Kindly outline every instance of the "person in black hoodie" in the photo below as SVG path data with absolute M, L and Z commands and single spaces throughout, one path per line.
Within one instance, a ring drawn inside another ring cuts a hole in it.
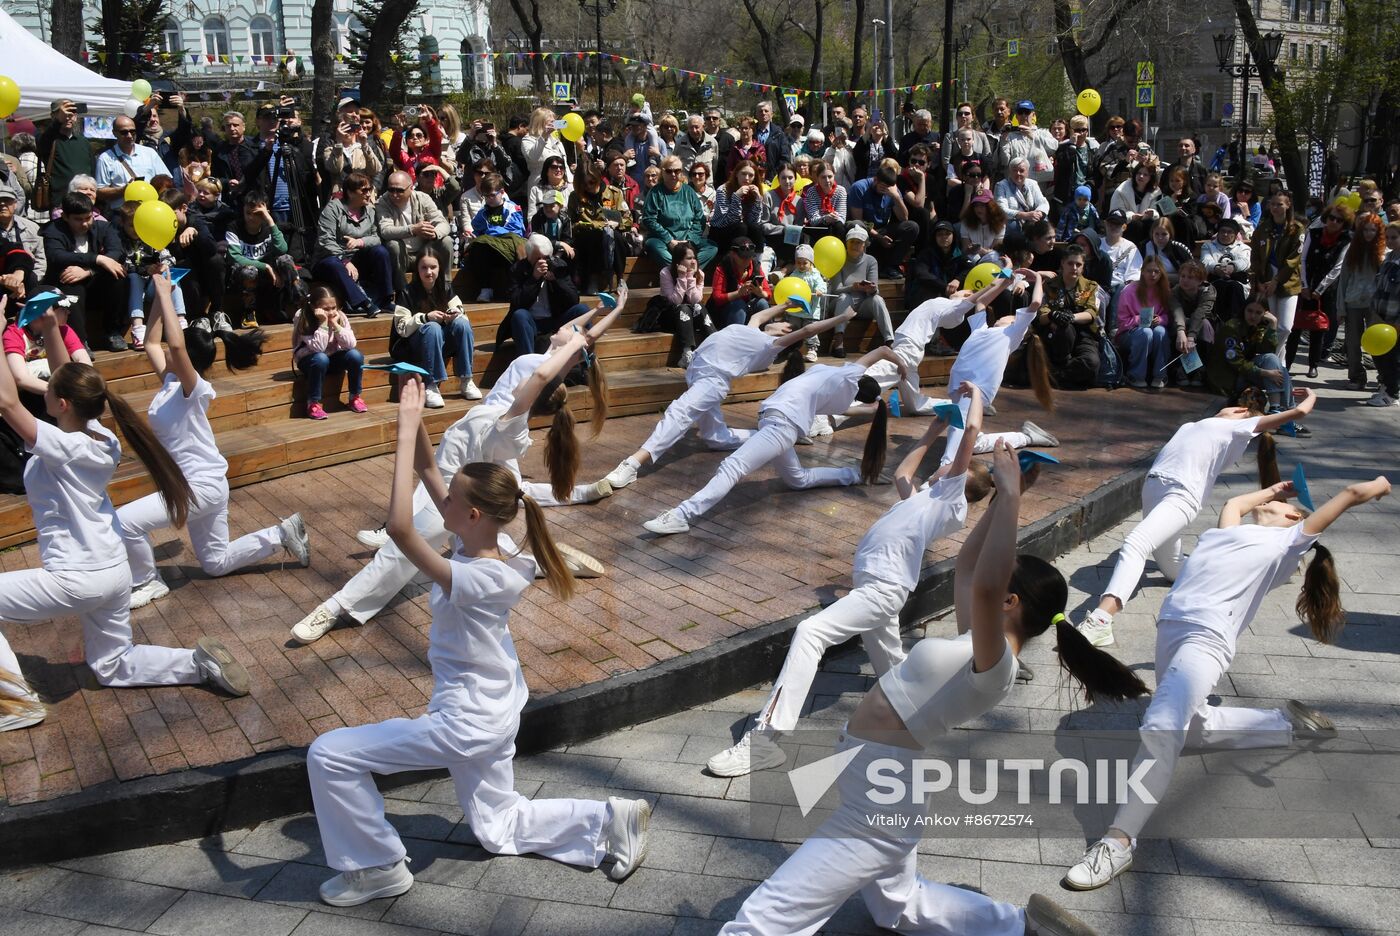
M 93 200 L 80 193 L 68 193 L 62 200 L 62 216 L 44 226 L 42 232 L 48 264 L 45 282 L 78 300 L 69 310 L 68 323 L 87 347 L 92 348 L 90 336 L 111 351 L 123 351 L 128 348 L 122 336 L 128 324 L 124 306 L 127 293 L 125 258 L 118 229 L 106 221 L 93 220 Z
M 915 255 L 908 265 L 906 287 L 906 306 L 912 310 L 929 299 L 945 297 L 961 286 L 961 282 L 972 265 L 963 254 L 953 224 L 939 219 L 933 226 L 929 246 Z
M 1112 284 L 1112 263 L 1102 248 L 1100 235 L 1096 231 L 1085 229 L 1076 234 L 1070 243 L 1080 245 L 1085 250 L 1083 277 L 1097 284 Z

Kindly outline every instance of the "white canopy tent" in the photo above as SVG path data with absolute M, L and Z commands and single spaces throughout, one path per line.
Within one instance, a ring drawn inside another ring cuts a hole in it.
M 12 78 L 20 88 L 21 101 L 15 117 L 35 117 L 48 115 L 51 102 L 64 98 L 87 103 L 90 114 L 114 116 L 122 113 L 123 104 L 130 98 L 130 82 L 108 79 L 56 51 L 18 24 L 9 14 L 0 9 L 0 73 Z

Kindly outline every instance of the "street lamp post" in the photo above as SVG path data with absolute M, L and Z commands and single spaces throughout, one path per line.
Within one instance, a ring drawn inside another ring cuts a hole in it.
M 961 54 L 969 48 L 972 29 L 971 25 L 966 23 L 961 26 L 960 33 L 960 38 L 954 38 L 952 42 L 953 54 L 953 73 L 959 84 L 957 97 L 967 98 L 966 79 L 966 63 L 961 60 Z M 960 64 L 962 68 L 962 73 L 958 72 Z M 961 79 L 956 78 L 961 74 Z
M 1246 44 L 1242 63 L 1233 62 L 1236 38 L 1234 33 L 1215 35 L 1213 41 L 1220 71 L 1233 77 L 1239 77 L 1242 81 L 1242 96 L 1239 150 L 1241 167 L 1245 166 L 1249 159 L 1248 137 L 1249 105 L 1249 87 L 1250 79 L 1260 74 L 1259 65 L 1251 60 L 1250 50 Z M 1276 61 L 1284 38 L 1281 32 L 1271 32 L 1263 35 L 1264 50 L 1270 65 Z
M 595 19 L 596 36 L 595 57 L 598 110 L 601 114 L 604 108 L 602 33 L 601 24 L 604 17 L 614 12 L 617 5 L 617 0 L 594 0 L 590 2 L 586 0 L 580 0 L 580 8 L 585 13 L 592 14 Z
M 879 78 L 881 70 L 881 29 L 885 24 L 885 20 L 874 17 L 871 21 L 874 28 L 872 37 L 874 45 L 873 79 L 871 95 L 871 108 L 874 113 L 879 114 L 880 108 L 880 103 L 878 91 L 880 84 Z M 891 115 L 886 113 L 882 115 L 886 122 L 893 132 Z

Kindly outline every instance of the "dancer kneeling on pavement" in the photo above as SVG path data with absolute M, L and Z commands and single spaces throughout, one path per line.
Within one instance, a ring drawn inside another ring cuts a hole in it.
M 744 477 L 775 460 L 784 484 L 793 489 L 875 482 L 884 463 L 888 411 L 875 379 L 865 375 L 865 370 L 878 361 L 893 361 L 904 377 L 904 364 L 890 348 L 882 346 L 869 352 L 856 363 L 842 366 L 817 365 L 784 383 L 759 407 L 757 431 L 719 465 L 714 478 L 692 497 L 644 524 L 646 530 L 663 535 L 688 532 L 689 524 L 713 508 Z M 868 435 L 860 468 L 805 468 L 793 448 L 805 434 L 816 416 L 845 412 L 854 400 L 870 404 L 879 401 Z M 800 348 L 789 353 L 801 365 Z M 844 315 L 831 320 L 844 322 Z
M 157 439 L 165 446 L 188 481 L 193 495 L 186 524 L 196 557 L 207 576 L 221 577 L 286 551 L 303 567 L 310 566 L 309 537 L 299 512 L 273 526 L 229 542 L 227 462 L 219 450 L 207 412 L 217 393 L 204 376 L 216 359 L 215 337 L 224 343 L 225 365 L 231 372 L 256 366 L 267 338 L 259 329 L 242 335 L 228 331 L 208 332 L 192 326 L 181 331 L 171 296 L 175 289 L 167 272 L 153 274 L 154 300 L 144 350 L 161 383 L 147 410 L 148 421 Z M 167 595 L 170 590 L 158 573 L 149 533 L 172 526 L 173 519 L 160 494 L 151 494 L 120 507 L 117 514 L 133 581 L 130 605 L 135 610 Z
M 731 430 L 724 421 L 722 405 L 729 392 L 732 381 L 744 375 L 766 371 L 784 349 L 802 346 L 807 340 L 854 317 L 854 310 L 847 310 L 843 316 L 817 321 L 793 331 L 789 324 L 771 321 L 797 305 L 793 302 L 785 306 L 768 308 L 753 315 L 746 325 L 730 325 L 713 333 L 697 348 L 686 370 L 687 390 L 667 407 L 661 420 L 641 448 L 618 465 L 606 478 L 612 488 L 623 488 L 635 481 L 642 467 L 660 457 L 683 437 L 693 425 L 712 450 L 734 450 L 753 434 L 751 430 Z M 792 353 L 783 374 L 783 382 L 802 373 L 803 363 L 798 354 Z
M 941 467 L 920 487 L 914 477 L 933 443 L 949 425 L 935 417 L 919 442 L 897 469 L 894 481 L 901 499 L 873 524 L 857 546 L 853 567 L 853 589 L 845 596 L 798 625 L 779 676 L 754 729 L 747 731 L 738 743 L 708 760 L 707 769 L 716 776 L 730 777 L 780 765 L 787 759 L 775 738 L 794 729 L 825 650 L 859 634 L 879 678 L 904 659 L 898 616 L 912 590 L 918 585 L 924 554 L 931 543 L 963 528 L 969 502 L 981 501 L 990 491 L 991 478 L 984 464 L 973 461 L 973 447 L 982 418 L 981 394 L 974 384 L 962 388 L 970 401 L 967 425 L 969 429 L 952 461 Z
M 90 365 L 70 362 L 57 319 L 51 310 L 39 319 L 52 369 L 45 397 L 46 409 L 57 425 L 36 419 L 22 403 L 10 369 L 0 367 L 0 415 L 32 454 L 23 473 L 27 496 L 36 524 L 42 568 L 0 574 L 0 622 L 33 623 L 76 615 L 82 624 L 85 657 L 99 684 L 111 687 L 210 683 L 238 696 L 248 693 L 248 674 L 221 642 L 203 637 L 192 650 L 133 644 L 129 610 L 131 575 L 107 487 L 122 455 L 118 438 L 98 421 L 107 409 L 151 476 L 176 527 L 183 525 L 191 507 L 192 493 L 176 462 L 121 396 L 110 392 L 99 372 Z M 26 727 L 44 720 L 45 706 L 24 679 L 14 652 L 0 633 L 0 730 Z M 8 300 L 0 293 L 0 316 Z
M 564 494 L 553 502 L 564 502 L 571 493 L 578 464 L 577 444 L 561 378 L 580 360 L 596 333 L 601 334 L 616 317 L 616 309 L 586 333 L 570 330 L 562 345 L 550 355 L 526 355 L 515 361 L 484 400 L 446 430 L 437 449 L 437 468 L 444 477 L 451 478 L 468 462 L 488 462 L 500 465 L 519 478 L 518 460 L 531 446 L 528 423 L 531 414 L 553 414 L 555 418 L 547 443 L 546 463 L 550 468 L 552 485 L 523 486 L 533 499 L 535 490 Z M 362 624 L 376 616 L 416 576 L 417 568 L 394 542 L 389 542 L 380 547 L 369 564 L 292 628 L 292 639 L 301 644 L 314 642 L 330 630 L 343 613 Z M 442 516 L 425 487 L 418 488 L 415 503 L 418 534 L 441 550 L 450 544 L 450 532 L 444 526 Z M 598 561 L 574 549 L 568 563 L 579 577 L 602 574 Z M 598 419 L 607 411 L 600 374 L 590 382 L 599 393 L 593 412 Z M 359 538 L 363 541 L 379 531 L 362 531 Z M 502 550 L 513 551 L 513 547 L 503 543 Z M 598 368 L 593 356 L 590 370 Z
M 1106 589 L 1097 608 L 1089 613 L 1078 628 L 1097 648 L 1114 644 L 1113 621 L 1141 580 L 1149 554 L 1156 562 L 1159 570 L 1169 582 L 1175 582 L 1183 564 L 1181 535 L 1197 516 L 1221 472 L 1237 462 L 1254 436 L 1261 436 L 1259 452 L 1261 483 L 1269 483 L 1277 477 L 1274 441 L 1264 434 L 1294 420 L 1303 420 L 1314 408 L 1317 395 L 1311 390 L 1296 391 L 1299 402 L 1293 409 L 1264 416 L 1256 401 L 1253 408 L 1243 406 L 1222 408 L 1215 416 L 1181 426 L 1158 455 L 1144 480 L 1141 495 L 1143 519 L 1126 537 Z M 1244 399 L 1258 401 L 1258 393 Z
M 1316 640 L 1329 645 L 1345 625 L 1337 574 L 1330 552 L 1317 541 L 1321 534 L 1347 510 L 1385 496 L 1391 489 L 1385 477 L 1350 485 L 1311 514 L 1288 503 L 1291 481 L 1233 498 L 1222 509 L 1218 527 L 1203 533 L 1158 613 L 1155 671 L 1159 681 L 1140 728 L 1140 742 L 1131 775 L 1143 778 L 1130 786 L 1107 832 L 1066 874 L 1064 885 L 1079 891 L 1101 887 L 1131 866 L 1137 838 L 1166 793 L 1178 758 L 1184 750 L 1231 750 L 1289 746 L 1295 734 L 1331 734 L 1335 729 L 1329 719 L 1290 699 L 1285 710 L 1208 705 L 1208 697 L 1229 668 L 1242 634 L 1248 629 L 1267 593 L 1286 584 L 1309 549 L 1316 552 L 1306 571 L 1296 609 Z M 1245 515 L 1253 516 L 1254 524 L 1243 524 Z
M 395 545 L 433 584 L 429 656 L 435 687 L 426 715 L 331 731 L 317 738 L 308 751 L 307 764 L 315 811 L 327 862 L 340 873 L 320 886 L 320 899 L 333 906 L 350 906 L 405 893 L 413 884 L 404 845 L 388 821 L 373 775 L 445 767 L 453 778 L 461 806 L 480 845 L 496 855 L 534 853 L 586 868 L 612 861 L 608 876 L 621 881 L 640 865 L 646 852 L 650 808 L 646 800 L 526 799 L 514 790 L 513 760 L 521 710 L 528 700 L 528 690 L 508 627 L 509 615 L 533 580 L 535 562 L 517 552 L 502 550 L 503 530 L 524 509 L 527 541 L 553 593 L 563 601 L 573 594 L 573 580 L 551 538 L 540 507 L 520 487 L 516 475 L 498 463 L 469 462 L 446 484 L 421 421 L 425 390 L 416 378 L 402 383 L 389 526 Z M 418 532 L 415 511 L 415 468 L 447 531 L 458 539 L 461 548 L 448 559 Z
M 874 800 L 866 772 L 876 760 L 891 759 L 899 764 L 898 776 L 916 776 L 924 750 L 940 743 L 953 729 L 995 708 L 1012 690 L 1017 652 L 1030 640 L 1053 628 L 1061 663 L 1092 697 L 1125 698 L 1146 693 L 1141 681 L 1109 655 L 1088 645 L 1063 617 L 1069 589 L 1062 575 L 1045 560 L 1015 552 L 1022 486 L 1034 480 L 1034 472 L 1020 475 L 1014 450 L 1003 444 L 995 449 L 992 476 L 997 494 L 957 556 L 954 580 L 957 638 L 924 638 L 866 694 L 836 744 L 850 759 L 836 781 L 841 803 L 833 814 L 772 876 L 755 890 L 721 934 L 808 936 L 819 931 L 851 894 L 859 891 L 877 926 L 909 934 L 957 934 L 961 936 L 1021 936 L 1025 933 L 1086 936 L 1093 931 L 1045 897 L 1034 894 L 1025 910 L 970 890 L 926 880 L 918 874 L 918 847 L 928 802 L 908 796 L 892 804 Z

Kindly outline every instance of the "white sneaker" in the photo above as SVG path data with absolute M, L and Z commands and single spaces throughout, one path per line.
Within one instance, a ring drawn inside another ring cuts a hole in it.
M 1062 883 L 1070 889 L 1080 891 L 1092 890 L 1103 886 L 1132 866 L 1133 849 L 1104 838 L 1089 847 L 1082 859 L 1069 869 Z
M 646 799 L 627 800 L 610 795 L 608 802 L 610 815 L 604 830 L 604 840 L 608 858 L 614 862 L 607 872 L 612 881 L 623 881 L 642 864 L 648 849 L 648 832 L 651 810 L 650 803 Z
M 296 560 L 301 567 L 305 568 L 309 567 L 311 560 L 309 545 L 309 534 L 300 513 L 295 513 L 289 517 L 282 520 L 279 525 L 282 545 Z
M 694 349 L 687 348 L 682 351 L 678 358 L 676 367 L 683 369 L 687 369 L 692 361 L 694 354 Z
M 738 743 L 710 758 L 706 766 L 711 774 L 721 777 L 736 777 L 746 775 L 754 771 L 782 766 L 786 759 L 786 754 L 765 731 L 751 730 L 744 733 Z
M 578 579 L 595 578 L 603 576 L 606 570 L 602 563 L 577 548 L 559 542 L 556 547 L 564 559 L 565 563 L 573 577 Z
M 591 485 L 585 496 L 585 503 L 592 503 L 606 498 L 611 496 L 613 492 L 613 487 L 606 477 Z
M 1058 438 L 1029 420 L 1023 423 L 1020 431 L 1029 438 L 1031 446 L 1044 447 L 1056 447 L 1060 445 Z
M 1113 620 L 1112 616 L 1100 609 L 1093 609 L 1078 626 L 1078 630 L 1093 646 L 1102 648 L 1114 645 Z
M 1309 708 L 1299 701 L 1290 699 L 1286 702 L 1287 714 L 1292 725 L 1293 731 L 1297 734 L 1305 736 L 1323 736 L 1330 737 L 1336 735 L 1336 727 L 1330 718 Z
M 442 409 L 445 405 L 444 400 L 439 390 L 436 386 L 429 388 L 425 388 L 424 398 L 424 404 L 426 408 L 433 409 Z
M 171 590 L 158 575 L 156 577 L 132 590 L 128 607 L 132 610 L 144 607 L 168 595 Z
M 1372 397 L 1365 401 L 1365 405 L 1375 407 L 1388 407 L 1397 405 L 1398 401 L 1390 396 L 1384 389 L 1380 389 Z
M 293 640 L 300 644 L 309 644 L 319 639 L 334 626 L 338 619 L 338 614 L 332 612 L 327 605 L 321 604 L 292 628 L 291 633 Z
M 808 363 L 816 363 L 818 360 L 818 351 L 814 348 L 807 348 L 804 354 L 804 360 Z
M 1025 908 L 1026 921 L 1025 932 L 1034 936 L 1096 936 L 1096 931 L 1051 899 L 1041 894 L 1032 894 Z
M 387 526 L 382 526 L 376 529 L 357 531 L 356 536 L 357 541 L 366 546 L 378 550 L 389 542 L 390 538 L 387 532 Z
M 661 535 L 668 535 L 688 532 L 690 527 L 683 517 L 674 509 L 670 509 L 655 518 L 644 523 L 644 527 L 647 531 Z
M 834 429 L 828 417 L 824 415 L 816 415 L 807 433 L 809 437 L 814 438 L 829 436 L 834 434 Z
M 356 906 L 373 900 L 398 896 L 408 891 L 415 881 L 407 866 L 409 859 L 405 858 L 391 865 L 344 872 L 324 882 L 319 890 L 321 900 L 328 905 L 343 907 Z
M 629 456 L 607 475 L 605 479 L 613 489 L 621 489 L 635 482 L 638 476 L 638 472 L 641 466 L 635 459 Z
M 213 330 L 217 332 L 224 331 L 234 331 L 233 327 L 226 313 L 221 311 L 214 314 L 212 322 Z
M 483 396 L 482 392 L 474 382 L 475 381 L 469 378 L 462 384 L 460 392 L 462 397 L 467 400 L 480 400 Z
M 1165 388 L 1166 384 L 1165 380 L 1159 377 L 1152 379 L 1149 384 L 1150 387 L 1154 389 L 1161 389 Z
M 205 682 L 209 683 L 235 696 L 247 696 L 250 690 L 250 679 L 245 667 L 235 659 L 229 650 L 221 641 L 206 637 L 197 641 L 194 653 L 194 661 Z

